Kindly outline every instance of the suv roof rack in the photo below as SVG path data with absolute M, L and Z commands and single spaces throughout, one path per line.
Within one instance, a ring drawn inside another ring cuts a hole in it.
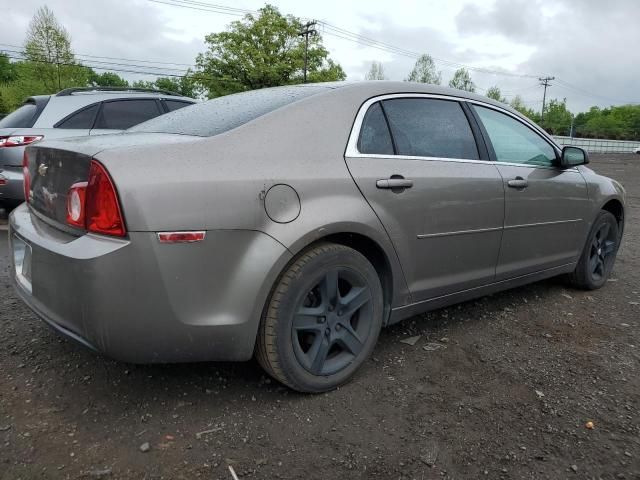
M 89 92 L 93 91 L 100 92 L 133 92 L 156 93 L 173 96 L 183 96 L 178 93 L 166 90 L 146 88 L 124 87 L 77 87 L 73 88 L 67 88 L 57 93 L 56 96 L 69 96 L 75 93 L 82 92 Z

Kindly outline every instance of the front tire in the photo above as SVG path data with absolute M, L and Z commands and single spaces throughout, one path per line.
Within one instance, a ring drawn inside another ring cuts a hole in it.
M 256 357 L 263 368 L 274 378 L 297 391 L 316 393 L 332 390 L 350 380 L 356 371 L 370 355 L 377 341 L 383 318 L 383 298 L 381 285 L 376 270 L 362 254 L 348 247 L 339 244 L 323 243 L 306 250 L 296 258 L 278 280 L 264 313 L 259 330 L 256 348 Z
M 601 211 L 594 222 L 586 243 L 575 270 L 569 276 L 569 280 L 572 285 L 578 288 L 589 290 L 601 288 L 606 282 L 613 267 L 619 246 L 620 238 L 619 226 L 614 215 L 606 211 Z

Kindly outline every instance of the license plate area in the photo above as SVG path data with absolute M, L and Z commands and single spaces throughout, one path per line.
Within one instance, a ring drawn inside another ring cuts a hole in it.
M 13 235 L 12 241 L 13 249 L 13 262 L 15 270 L 15 277 L 18 283 L 26 290 L 30 293 L 32 293 L 31 271 L 32 261 L 32 247 L 26 242 L 16 235 Z

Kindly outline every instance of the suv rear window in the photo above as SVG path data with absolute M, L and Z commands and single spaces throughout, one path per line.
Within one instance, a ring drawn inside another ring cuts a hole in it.
M 4 118 L 0 122 L 0 128 L 32 128 L 37 118 L 38 109 L 35 102 L 27 102 Z
M 99 113 L 94 126 L 95 129 L 111 129 L 124 130 L 162 114 L 156 101 L 152 100 L 121 100 L 104 102 L 101 110 Z
M 238 127 L 272 111 L 307 97 L 326 91 L 332 87 L 319 85 L 307 85 L 302 86 L 278 87 L 244 92 L 216 98 L 200 104 L 196 104 L 187 109 L 181 109 L 164 115 L 134 127 L 128 131 L 140 132 L 169 133 L 207 137 L 220 134 Z

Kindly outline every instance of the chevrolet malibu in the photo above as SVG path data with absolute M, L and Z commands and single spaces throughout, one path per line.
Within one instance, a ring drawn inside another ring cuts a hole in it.
M 601 288 L 612 270 L 624 226 L 624 190 L 617 182 L 590 171 L 586 151 L 573 147 L 560 148 L 544 131 L 505 105 L 466 92 L 405 81 L 300 85 L 247 92 L 220 98 L 150 120 L 121 134 L 43 142 L 27 148 L 24 161 L 26 203 L 12 212 L 9 231 L 14 285 L 21 298 L 52 328 L 90 348 L 126 362 L 241 361 L 255 357 L 268 373 L 293 389 L 306 392 L 328 391 L 348 381 L 371 353 L 382 327 L 425 311 L 554 276 L 565 275 L 574 286 L 585 289 Z

